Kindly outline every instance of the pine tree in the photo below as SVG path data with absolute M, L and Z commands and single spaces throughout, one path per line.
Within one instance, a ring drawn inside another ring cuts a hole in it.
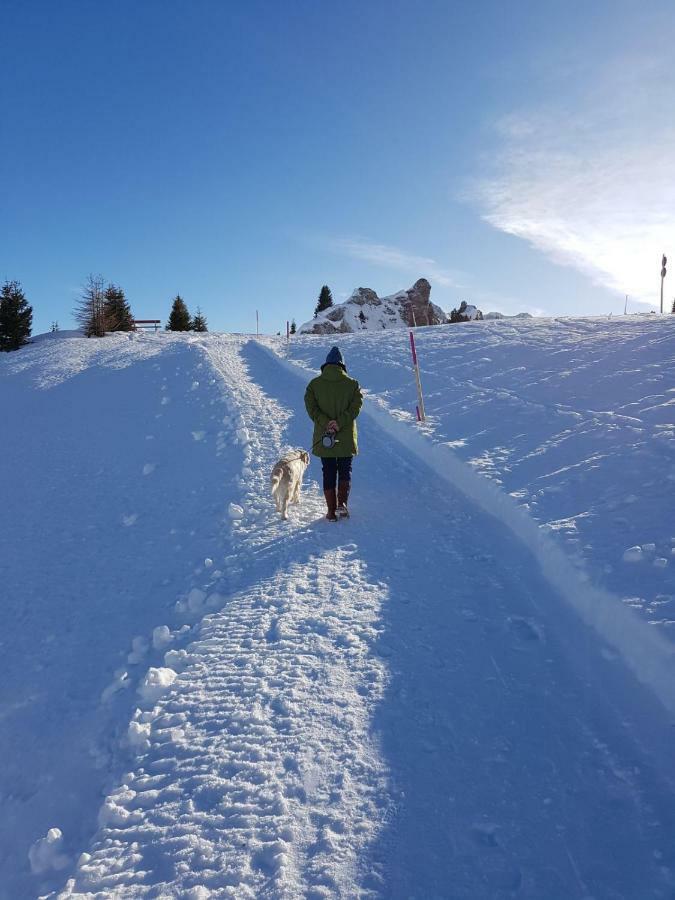
M 675 314 L 675 300 L 674 298 L 672 307 L 671 311 L 671 314 Z
M 104 299 L 103 276 L 90 274 L 82 290 L 82 294 L 73 313 L 75 319 L 85 335 L 89 337 L 93 336 L 100 337 L 105 335 Z
M 104 303 L 103 312 L 106 331 L 122 331 L 129 332 L 135 329 L 134 319 L 128 302 L 122 289 L 111 283 L 104 292 Z
M 290 329 L 290 334 L 294 335 L 297 331 L 297 327 L 294 318 L 291 322 Z
M 316 317 L 319 313 L 333 306 L 333 297 L 330 288 L 325 284 L 321 289 L 315 310 L 314 316 Z
M 8 281 L 3 285 L 0 295 L 0 351 L 11 351 L 16 350 L 28 343 L 32 328 L 32 308 L 28 303 L 18 281 Z
M 189 331 L 191 327 L 191 318 L 187 307 L 184 301 L 178 293 L 174 299 L 166 330 L 173 331 Z
M 200 307 L 197 307 L 197 312 L 192 321 L 192 331 L 197 332 L 208 332 L 207 321 L 205 317 L 202 313 Z

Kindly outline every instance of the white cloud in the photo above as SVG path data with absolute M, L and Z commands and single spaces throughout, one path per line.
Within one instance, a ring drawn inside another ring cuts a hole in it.
M 359 238 L 338 238 L 326 240 L 326 245 L 330 250 L 386 268 L 399 270 L 408 273 L 416 279 L 420 277 L 427 277 L 432 283 L 436 283 L 442 286 L 458 286 L 459 273 L 452 272 L 441 267 L 434 259 L 411 254 L 398 248 L 383 244 L 376 243 Z
M 669 70 L 648 60 L 624 59 L 605 64 L 602 70 L 584 74 L 592 80 L 585 94 L 566 107 L 562 101 L 543 110 L 526 110 L 503 118 L 495 127 L 501 144 L 494 160 L 495 174 L 476 183 L 470 191 L 485 220 L 500 230 L 521 237 L 559 263 L 576 267 L 604 287 L 645 303 L 658 304 L 660 254 L 672 255 L 671 282 L 675 274 L 675 127 L 670 109 L 675 95 L 675 78 Z M 674 293 L 666 280 L 666 297 Z

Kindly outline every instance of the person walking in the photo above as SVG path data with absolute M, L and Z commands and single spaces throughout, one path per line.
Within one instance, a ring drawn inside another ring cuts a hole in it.
M 326 518 L 331 522 L 349 516 L 347 505 L 351 484 L 352 459 L 358 452 L 356 419 L 362 406 L 363 399 L 359 383 L 348 375 L 342 353 L 337 346 L 332 346 L 321 369 L 321 374 L 310 381 L 306 390 L 304 400 L 309 417 L 314 422 L 312 453 L 322 459 L 323 485 L 327 508 Z

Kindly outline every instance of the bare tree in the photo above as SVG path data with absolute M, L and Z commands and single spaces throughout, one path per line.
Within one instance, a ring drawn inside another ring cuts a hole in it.
M 83 288 L 81 296 L 76 305 L 74 312 L 74 317 L 86 337 L 96 336 L 101 338 L 105 333 L 105 318 L 104 307 L 105 301 L 103 276 L 90 274 Z

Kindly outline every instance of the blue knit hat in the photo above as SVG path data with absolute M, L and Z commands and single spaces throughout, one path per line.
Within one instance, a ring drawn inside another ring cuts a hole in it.
M 340 365 L 346 372 L 346 366 L 341 351 L 337 346 L 333 346 L 327 356 L 324 365 Z

